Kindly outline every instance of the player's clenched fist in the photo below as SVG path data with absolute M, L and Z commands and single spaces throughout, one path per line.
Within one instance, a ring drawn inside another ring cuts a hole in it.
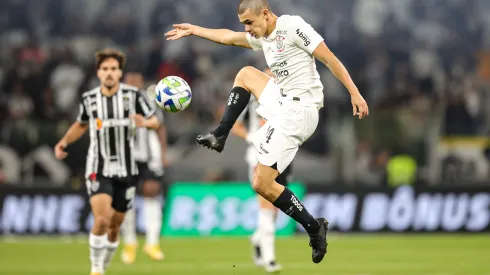
M 54 149 L 55 155 L 55 157 L 59 160 L 61 160 L 67 157 L 68 153 L 67 153 L 64 151 L 67 146 L 67 144 L 63 139 L 56 144 Z

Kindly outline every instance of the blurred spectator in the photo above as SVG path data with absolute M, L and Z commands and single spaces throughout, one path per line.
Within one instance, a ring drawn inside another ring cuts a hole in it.
M 71 51 L 68 48 L 64 53 L 61 60 L 52 73 L 50 77 L 50 87 L 52 91 L 52 97 L 54 100 L 54 104 L 57 110 L 58 111 L 63 114 L 68 114 L 72 113 L 74 108 L 77 106 L 79 97 L 79 89 L 81 86 L 84 79 L 84 73 L 81 67 L 77 64 Z
M 439 135 L 456 135 L 475 136 L 490 132 L 489 90 L 490 86 L 490 38 L 489 1 L 397 0 L 319 0 L 303 2 L 292 0 L 270 0 L 271 8 L 278 13 L 299 14 L 324 36 L 326 42 L 346 66 L 359 89 L 370 105 L 371 115 L 359 123 L 352 121 L 350 99 L 342 84 L 320 63 L 318 69 L 325 87 L 325 101 L 317 131 L 302 149 L 310 157 L 330 157 L 334 160 L 345 158 L 336 141 L 348 135 L 355 136 L 350 143 L 352 152 L 350 161 L 355 163 L 356 180 L 368 185 L 378 185 L 386 176 L 386 164 L 397 167 L 389 155 L 402 143 L 410 153 L 406 159 L 410 166 L 413 158 L 420 172 L 433 156 Z M 193 86 L 192 105 L 184 112 L 166 116 L 170 146 L 174 143 L 191 148 L 194 133 L 216 122 L 238 70 L 245 65 L 253 65 L 262 70 L 265 65 L 262 54 L 214 44 L 204 40 L 191 37 L 168 44 L 162 34 L 177 22 L 187 22 L 212 28 L 228 28 L 239 31 L 244 29 L 235 16 L 236 2 L 223 0 L 198 1 L 142 0 L 0 0 L 0 113 L 1 139 L 11 146 L 26 151 L 58 139 L 57 135 L 78 112 L 76 104 L 80 93 L 98 85 L 93 62 L 93 51 L 108 46 L 124 49 L 128 57 L 127 71 L 140 71 L 150 83 L 169 75 L 181 76 Z M 73 173 L 80 173 L 84 167 L 76 167 L 77 161 L 71 160 Z M 83 140 L 75 146 L 84 147 Z M 222 11 L 216 13 L 217 5 Z

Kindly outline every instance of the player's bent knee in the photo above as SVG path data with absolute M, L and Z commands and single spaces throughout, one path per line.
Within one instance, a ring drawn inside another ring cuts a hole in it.
M 94 223 L 93 227 L 96 232 L 101 232 L 99 233 L 105 232 L 109 229 L 110 225 L 110 219 L 108 216 L 102 215 L 94 216 Z
M 272 185 L 274 181 L 273 177 L 262 172 L 257 169 L 254 175 L 253 180 L 252 186 L 254 190 L 258 193 L 262 195 L 266 192 L 267 188 Z
M 255 69 L 251 66 L 245 66 L 239 71 L 235 78 L 235 83 L 245 83 L 248 77 L 252 74 Z

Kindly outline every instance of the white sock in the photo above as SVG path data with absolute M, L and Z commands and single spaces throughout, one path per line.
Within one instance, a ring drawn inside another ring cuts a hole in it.
M 257 227 L 255 231 L 250 238 L 252 244 L 254 245 L 258 245 L 260 241 L 260 235 L 259 224 L 258 222 Z
M 123 238 L 124 244 L 129 245 L 136 245 L 137 243 L 136 228 L 135 215 L 135 211 L 134 206 L 133 208 L 129 210 L 126 212 L 123 224 L 121 226 L 121 234 Z
M 144 208 L 143 210 L 145 215 L 146 235 L 146 245 L 159 245 L 161 228 L 162 224 L 162 208 L 161 203 L 159 197 L 149 198 L 144 197 Z
M 91 232 L 90 231 L 89 240 L 90 251 L 91 271 L 93 273 L 103 273 L 104 271 L 104 260 L 106 252 L 106 250 L 107 234 L 106 234 L 99 236 L 95 235 Z
M 119 241 L 113 242 L 106 240 L 106 251 L 104 259 L 104 272 L 106 270 L 115 254 L 116 251 L 119 244 Z
M 259 223 L 258 228 L 260 232 L 259 244 L 261 248 L 262 257 L 264 264 L 268 264 L 272 261 L 275 261 L 275 211 L 268 209 L 259 209 Z

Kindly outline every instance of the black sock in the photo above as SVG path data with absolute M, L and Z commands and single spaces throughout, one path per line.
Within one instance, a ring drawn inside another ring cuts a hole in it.
M 248 104 L 250 99 L 251 94 L 245 89 L 241 87 L 234 87 L 231 91 L 222 119 L 220 124 L 214 131 L 215 136 L 219 136 L 228 135 L 236 121 Z
M 283 212 L 288 215 L 303 226 L 308 233 L 311 234 L 318 233 L 320 228 L 318 221 L 311 215 L 292 191 L 286 187 L 283 192 L 276 200 L 273 204 Z

